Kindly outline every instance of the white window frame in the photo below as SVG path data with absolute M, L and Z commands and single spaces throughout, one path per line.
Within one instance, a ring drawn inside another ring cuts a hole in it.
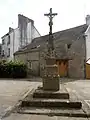
M 32 62 L 28 60 L 27 63 L 28 61 L 28 68 L 31 69 L 32 69 Z

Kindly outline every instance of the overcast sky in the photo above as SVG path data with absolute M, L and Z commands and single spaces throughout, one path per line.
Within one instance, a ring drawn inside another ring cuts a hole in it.
M 54 23 L 53 28 L 53 32 L 54 32 L 69 28 L 83 24 L 85 24 L 85 16 L 88 14 L 90 14 L 90 0 L 0 0 L 0 37 L 7 33 L 10 26 L 14 28 L 16 28 L 18 25 L 17 21 L 18 15 L 18 14 L 22 14 L 30 18 L 31 19 L 33 19 L 35 23 L 35 27 L 37 28 L 41 35 L 43 35 L 47 34 L 49 30 L 48 25 L 48 17 L 46 17 L 45 18 L 44 13 L 48 13 L 50 8 L 52 8 L 53 12 L 58 13 L 58 14 L 53 20 Z M 1 39 L 0 41 L 1 43 Z

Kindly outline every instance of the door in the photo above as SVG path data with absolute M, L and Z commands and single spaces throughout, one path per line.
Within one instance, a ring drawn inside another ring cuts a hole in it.
M 66 60 L 59 60 L 58 62 L 57 60 L 58 69 L 58 73 L 60 76 L 61 77 L 66 77 L 68 72 L 68 61 Z

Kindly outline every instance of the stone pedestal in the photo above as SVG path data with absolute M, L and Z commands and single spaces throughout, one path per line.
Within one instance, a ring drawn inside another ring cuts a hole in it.
M 53 91 L 58 91 L 59 89 L 59 83 L 58 70 L 58 66 L 56 64 L 56 59 L 54 58 L 47 58 L 46 61 L 45 70 L 43 78 L 43 90 L 47 90 L 48 92 L 48 90 Z
M 57 77 L 52 77 L 54 78 L 50 77 L 44 77 L 43 80 L 43 90 L 57 91 L 59 90 L 59 78 Z

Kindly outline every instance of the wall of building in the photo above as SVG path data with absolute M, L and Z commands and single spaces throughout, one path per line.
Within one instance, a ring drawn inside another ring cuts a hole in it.
M 85 33 L 86 39 L 86 59 L 87 61 L 90 57 L 90 25 Z
M 7 41 L 7 60 L 9 61 L 13 59 L 13 43 L 14 37 L 13 39 L 14 32 L 12 32 L 9 34 L 10 38 L 10 44 L 8 44 L 8 38 Z M 8 49 L 10 49 L 10 56 L 8 56 Z
M 31 34 L 32 34 L 31 28 L 32 24 L 30 21 L 27 25 L 27 43 L 31 43 L 32 38 Z
M 14 59 L 15 57 L 15 60 L 21 61 L 27 64 L 28 68 L 28 74 L 31 75 L 29 74 L 38 75 L 40 74 L 40 72 L 39 68 L 40 70 L 39 66 L 40 62 L 39 61 L 39 51 L 32 51 L 30 52 L 22 53 L 15 55 Z
M 17 51 L 19 50 L 19 41 L 20 39 L 19 28 L 17 28 L 13 30 L 14 31 L 10 33 L 10 43 L 8 47 L 10 48 L 10 57 L 8 57 L 8 60 L 13 60 L 14 58 L 13 54 Z
M 86 70 L 85 72 L 86 61 L 85 63 L 86 59 L 86 52 L 85 54 L 86 49 L 85 40 L 83 36 L 81 36 L 79 40 L 77 40 L 72 44 L 71 49 L 69 53 L 70 55 L 71 53 L 72 58 L 73 59 L 69 61 L 68 69 L 68 73 L 69 77 L 74 78 L 85 78 L 86 76 L 85 77 Z
M 4 40 L 4 44 L 2 44 L 2 52 L 4 50 L 4 55 L 3 57 L 6 59 L 7 57 L 7 46 L 8 36 L 5 36 L 5 38 L 4 36 L 2 40 Z M 2 54 L 3 54 L 3 53 L 2 53 Z
M 20 32 L 20 47 L 22 47 L 26 45 L 32 41 L 32 39 L 33 39 L 40 36 L 39 32 L 37 30 L 34 26 L 34 21 L 22 15 L 18 15 L 18 25 Z
M 28 64 L 30 63 L 31 64 L 31 68 L 29 70 L 29 74 L 37 75 L 41 74 L 38 72 L 40 72 L 39 68 L 40 70 L 39 66 L 40 62 L 39 64 L 39 51 L 31 51 L 33 52 L 29 52 L 27 56 Z M 28 67 L 29 69 L 29 64 Z
M 9 33 L 4 37 L 3 37 L 2 41 L 4 39 L 5 44 L 3 45 L 2 46 L 2 52 L 4 49 L 5 54 L 4 58 L 9 61 L 12 60 L 13 60 L 14 56 L 13 58 L 13 54 L 17 51 L 18 51 L 19 45 L 19 38 L 20 40 L 19 32 L 19 28 L 17 28 L 15 29 Z M 10 47 L 10 56 L 8 56 L 8 50 Z M 8 45 L 9 35 L 10 37 L 10 42 Z
M 87 15 L 86 18 L 86 24 L 89 25 L 90 25 L 90 15 Z
M 2 51 L 2 44 L 0 44 L 0 60 L 2 57 L 1 55 Z
M 2 45 L 2 50 L 6 51 L 5 52 L 5 56 L 4 58 L 8 60 L 13 60 L 13 55 L 16 51 L 20 50 L 23 46 L 25 46 L 30 43 L 31 43 L 32 39 L 36 37 L 39 37 L 40 35 L 36 28 L 34 26 L 34 21 L 24 16 L 19 14 L 18 17 L 18 28 L 15 29 L 9 28 L 9 30 L 8 34 L 7 34 L 2 38 L 5 39 L 5 43 L 6 44 Z M 7 57 L 8 48 L 10 48 L 10 56 Z M 8 35 L 10 35 L 10 44 L 7 44 L 8 40 Z
M 20 40 L 19 42 L 20 38 L 20 35 L 19 28 L 16 28 L 13 33 L 13 53 L 14 53 L 19 50 L 20 44 Z
M 26 56 L 27 56 L 26 52 L 25 54 L 19 54 L 14 56 L 14 60 L 20 61 L 24 63 L 28 62 L 27 61 Z
M 62 42 L 57 41 L 56 44 L 56 49 L 57 57 L 61 59 L 67 59 L 67 58 L 69 59 L 68 64 L 68 77 L 75 78 L 85 78 L 85 65 L 86 55 L 85 50 L 86 52 L 86 46 L 85 39 L 82 34 L 81 37 L 80 35 L 77 39 L 77 37 L 73 40 L 74 39 L 70 38 L 66 40 L 67 39 L 62 40 Z M 69 43 L 70 44 L 71 44 L 69 49 L 68 47 Z
M 35 37 L 40 37 L 40 34 L 37 30 L 33 24 L 32 27 L 32 31 L 31 29 L 32 33 L 32 39 L 37 38 Z
M 78 40 L 77 37 L 73 40 L 72 38 L 67 39 L 69 38 L 62 40 L 62 41 L 58 39 L 59 40 L 54 41 L 54 45 L 57 58 L 58 59 L 69 59 L 68 64 L 68 77 L 71 78 L 85 78 L 85 62 L 86 58 L 85 51 L 86 47 L 85 49 L 85 40 L 83 36 L 81 36 Z M 40 75 L 42 76 L 44 71 L 45 59 L 44 61 L 45 57 L 45 56 L 47 52 L 47 50 L 46 49 L 42 49 L 44 50 L 40 52 Z M 68 48 L 68 45 L 71 44 L 70 48 Z
M 78 40 L 76 37 L 74 41 L 71 37 L 71 39 L 63 40 L 64 41 L 58 40 L 54 41 L 55 51 L 57 55 L 57 59 L 69 59 L 68 66 L 68 77 L 71 78 L 85 78 L 85 62 L 86 58 L 85 51 L 85 40 L 83 36 L 81 36 Z M 32 51 L 34 52 L 29 52 L 27 55 L 26 53 L 22 54 L 22 58 L 21 55 L 21 53 L 18 58 L 22 60 L 27 61 L 27 60 L 31 62 L 32 63 L 32 67 L 33 73 L 34 73 L 38 74 L 40 71 L 40 76 L 43 76 L 45 64 L 45 58 L 47 51 L 47 44 L 44 44 L 43 49 L 38 52 Z M 68 44 L 71 44 L 70 48 L 68 48 Z M 17 55 L 16 56 L 17 58 Z
M 27 31 L 28 23 L 31 22 L 28 18 L 24 16 L 19 14 L 18 17 L 18 27 L 20 31 L 19 30 L 20 34 L 20 46 L 21 48 L 26 45 L 27 45 L 28 39 L 27 35 Z

